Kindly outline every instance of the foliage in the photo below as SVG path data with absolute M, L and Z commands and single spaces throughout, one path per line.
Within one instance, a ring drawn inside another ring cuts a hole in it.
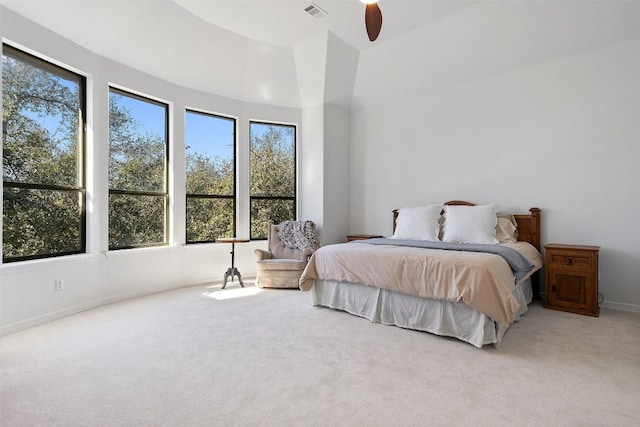
M 251 239 L 267 238 L 268 225 L 295 219 L 295 139 L 293 126 L 251 123 L 250 159 L 251 229 Z
M 216 198 L 188 197 L 186 204 L 186 224 L 187 242 L 198 242 L 215 241 L 216 238 L 223 237 L 234 237 L 234 220 L 235 212 L 233 198 Z
M 4 184 L 3 201 L 3 256 L 4 260 L 26 258 L 46 255 L 78 252 L 83 249 L 81 215 L 84 197 L 79 157 L 80 137 L 80 86 L 79 82 L 34 66 L 18 58 L 5 54 L 3 60 L 3 177 Z
M 165 242 L 165 226 L 166 196 L 153 196 L 129 194 L 109 194 L 109 247 L 113 249 L 155 244 L 161 244 Z
M 164 193 L 166 186 L 165 158 L 167 158 L 167 143 L 164 135 L 159 135 L 146 129 L 131 109 L 123 105 L 124 95 L 111 92 L 109 99 L 109 189 Z M 162 114 L 163 126 L 168 126 L 164 120 L 166 115 Z M 139 99 L 139 103 L 146 102 Z
M 164 136 L 147 130 L 136 117 L 134 112 L 123 103 L 126 95 L 111 91 L 109 101 L 109 248 L 115 249 L 154 244 L 161 244 L 166 242 L 165 226 L 167 205 L 166 182 L 166 170 L 167 144 Z M 162 112 L 160 119 L 167 126 L 164 122 L 166 115 Z M 136 98 L 136 102 L 145 102 Z
M 235 128 L 236 120 L 200 112 L 187 111 L 186 124 L 187 128 L 186 153 L 186 243 L 209 242 L 221 237 L 231 237 L 235 235 L 235 166 L 234 162 Z M 193 148 L 191 144 L 203 149 L 202 153 Z
M 294 127 L 281 125 L 267 125 L 257 124 L 267 130 L 261 134 L 260 132 L 251 132 L 250 153 L 250 166 L 251 170 L 250 187 L 251 196 L 264 196 L 295 197 L 295 158 Z M 252 127 L 257 125 L 252 123 Z
M 234 192 L 234 170 L 233 159 L 225 158 L 218 156 L 212 159 L 199 153 L 191 153 L 186 156 L 186 190 L 187 194 L 209 195 L 223 195 L 232 196 Z

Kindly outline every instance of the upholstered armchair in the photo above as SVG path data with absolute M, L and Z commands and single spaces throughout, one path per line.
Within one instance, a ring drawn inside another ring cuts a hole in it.
M 257 270 L 256 283 L 259 287 L 282 288 L 299 288 L 298 281 L 314 249 L 309 247 L 302 250 L 296 250 L 286 245 L 279 235 L 281 225 L 270 225 L 268 232 L 268 250 L 257 249 L 253 252 L 257 255 Z

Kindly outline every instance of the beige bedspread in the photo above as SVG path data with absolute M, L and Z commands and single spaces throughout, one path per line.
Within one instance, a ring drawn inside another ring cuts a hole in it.
M 310 290 L 314 279 L 331 280 L 359 283 L 417 296 L 452 301 L 461 301 L 490 317 L 501 324 L 511 324 L 520 306 L 512 294 L 514 286 L 514 276 L 507 262 L 498 255 L 475 252 L 455 251 L 384 245 L 376 245 L 352 242 L 325 246 L 316 251 L 310 260 L 300 280 L 300 288 L 306 291 Z M 542 264 L 542 257 L 534 247 L 524 242 L 519 242 L 508 245 L 519 250 L 539 269 Z

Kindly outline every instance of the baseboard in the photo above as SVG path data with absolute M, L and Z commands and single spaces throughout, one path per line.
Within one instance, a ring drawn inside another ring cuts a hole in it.
M 172 286 L 149 291 L 134 292 L 130 293 L 124 294 L 103 298 L 101 301 L 101 305 L 106 305 L 133 299 L 161 293 L 183 288 L 190 287 L 198 286 L 202 286 L 206 284 L 212 284 L 216 282 L 207 281 L 205 282 L 194 283 L 176 286 Z
M 98 300 L 70 307 L 60 310 L 37 316 L 24 320 L 5 325 L 0 326 L 0 336 L 2 336 L 25 329 L 75 314 L 91 309 L 96 308 L 104 304 L 99 300 Z
M 136 292 L 109 297 L 70 307 L 9 324 L 0 326 L 0 336 L 2 336 L 55 320 L 59 319 L 88 310 L 110 304 L 141 297 L 169 291 L 187 287 L 200 286 L 207 284 L 211 284 L 216 282 L 207 281 L 207 282 L 196 283 L 157 289 L 152 291 Z
M 613 309 L 616 310 L 632 312 L 640 313 L 640 305 L 624 303 L 613 302 L 607 301 L 603 301 L 600 305 L 601 308 Z

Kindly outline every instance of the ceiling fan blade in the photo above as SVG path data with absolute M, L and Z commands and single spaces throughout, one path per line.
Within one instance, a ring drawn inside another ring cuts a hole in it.
M 366 4 L 365 15 L 365 23 L 369 40 L 372 42 L 376 40 L 381 30 L 382 24 L 382 14 L 380 9 L 377 3 Z

